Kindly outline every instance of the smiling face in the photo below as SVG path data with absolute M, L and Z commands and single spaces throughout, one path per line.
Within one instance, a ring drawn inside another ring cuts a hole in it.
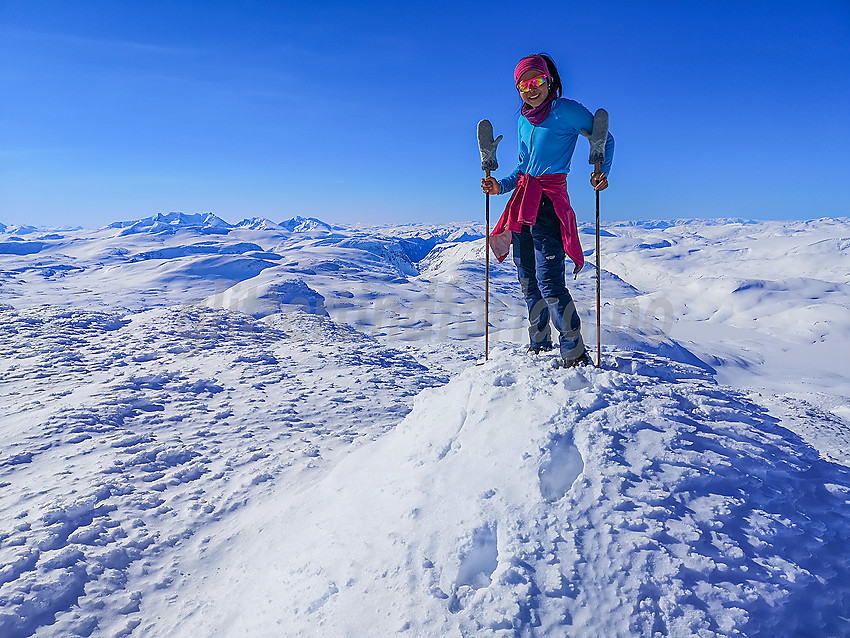
M 541 87 L 533 88 L 527 92 L 520 91 L 520 95 L 523 101 L 532 108 L 534 108 L 542 104 L 547 98 L 549 94 L 548 83 L 544 83 Z M 527 71 L 520 77 L 520 81 L 524 81 L 541 75 L 540 71 L 530 69 L 532 70 Z

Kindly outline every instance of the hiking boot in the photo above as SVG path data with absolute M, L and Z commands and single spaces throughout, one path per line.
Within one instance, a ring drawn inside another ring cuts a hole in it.
M 593 363 L 588 354 L 586 350 L 578 358 L 570 360 L 562 359 L 560 367 L 571 368 L 580 366 L 593 365 Z
M 537 344 L 533 344 L 528 346 L 527 353 L 532 354 L 539 354 L 545 352 L 551 351 L 554 346 L 550 341 L 545 343 Z

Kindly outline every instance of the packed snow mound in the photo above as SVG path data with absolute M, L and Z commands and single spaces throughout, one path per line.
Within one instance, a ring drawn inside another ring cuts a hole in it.
M 407 418 L 386 436 L 349 454 L 322 480 L 293 495 L 282 495 L 275 512 L 258 520 L 255 534 L 216 564 L 217 583 L 204 583 L 207 595 L 183 601 L 189 615 L 157 635 L 182 636 L 208 635 L 226 624 L 233 635 L 262 635 L 266 629 L 284 624 L 291 635 L 393 635 L 400 632 L 414 636 L 615 636 L 850 635 L 850 557 L 845 550 L 850 539 L 850 470 L 828 462 L 741 393 L 719 386 L 699 371 L 650 353 L 613 351 L 604 369 L 555 370 L 549 360 L 502 349 L 485 365 L 469 369 L 438 390 L 423 390 Z
M 208 298 L 204 305 L 211 308 L 241 312 L 256 318 L 297 310 L 311 314 L 327 317 L 328 313 L 325 307 L 325 298 L 305 283 L 303 279 L 290 277 L 279 280 L 269 281 L 253 284 L 244 283 L 236 285 Z

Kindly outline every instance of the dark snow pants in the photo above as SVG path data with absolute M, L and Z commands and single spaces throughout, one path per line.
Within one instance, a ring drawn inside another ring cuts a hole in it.
M 530 347 L 551 346 L 550 317 L 560 335 L 560 355 L 569 362 L 576 361 L 586 350 L 580 331 L 581 322 L 565 282 L 565 253 L 561 237 L 560 223 L 551 200 L 544 194 L 542 198 L 535 225 L 523 228 L 521 233 L 514 232 L 512 245 L 514 262 L 517 267 L 519 280 L 528 309 Z

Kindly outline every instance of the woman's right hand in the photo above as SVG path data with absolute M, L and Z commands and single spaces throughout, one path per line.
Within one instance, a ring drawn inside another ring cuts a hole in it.
M 497 180 L 492 177 L 488 177 L 481 180 L 482 189 L 485 194 L 497 195 L 500 191 L 500 186 Z

